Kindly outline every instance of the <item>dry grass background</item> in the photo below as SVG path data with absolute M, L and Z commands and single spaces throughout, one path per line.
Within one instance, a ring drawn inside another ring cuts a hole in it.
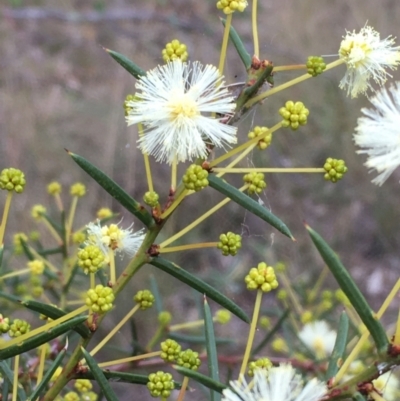
M 101 46 L 122 52 L 146 70 L 162 62 L 160 54 L 165 42 L 176 38 L 187 43 L 191 59 L 214 64 L 218 63 L 222 31 L 214 1 L 172 0 L 120 1 L 7 1 L 0 5 L 0 168 L 11 166 L 24 170 L 29 181 L 25 192 L 13 203 L 6 244 L 11 242 L 13 232 L 31 230 L 34 226 L 27 211 L 36 203 L 51 204 L 45 189 L 50 180 L 58 180 L 65 185 L 65 200 L 68 186 L 78 180 L 88 185 L 88 196 L 79 204 L 77 219 L 79 226 L 91 220 L 99 207 L 107 206 L 121 212 L 128 224 L 131 220 L 98 185 L 94 184 L 71 160 L 62 148 L 81 154 L 106 172 L 135 197 L 140 199 L 145 189 L 142 158 L 135 145 L 137 134 L 135 127 L 126 128 L 122 106 L 125 95 L 134 91 L 134 80 L 105 53 Z M 374 306 L 378 305 L 399 273 L 398 193 L 400 169 L 380 188 L 374 186 L 363 164 L 364 158 L 355 154 L 352 136 L 360 110 L 368 101 L 363 97 L 351 100 L 337 86 L 345 71 L 342 67 L 305 82 L 268 100 L 240 124 L 240 136 L 244 138 L 251 123 L 272 126 L 278 119 L 277 110 L 286 99 L 302 100 L 310 110 L 309 124 L 298 131 L 280 131 L 275 135 L 272 147 L 262 153 L 255 153 L 245 163 L 266 166 L 320 166 L 328 156 L 345 159 L 350 170 L 344 180 L 336 185 L 327 183 L 318 175 L 273 175 L 267 178 L 268 187 L 261 200 L 288 224 L 298 242 L 293 243 L 232 205 L 217 214 L 213 222 L 218 222 L 217 227 L 205 223 L 181 242 L 214 241 L 221 231 L 244 232 L 244 251 L 239 259 L 222 258 L 215 252 L 178 255 L 174 259 L 185 267 L 224 287 L 224 291 L 250 308 L 253 298 L 244 293 L 241 281 L 247 268 L 261 259 L 285 261 L 293 278 L 298 282 L 317 275 L 323 266 L 303 228 L 303 219 L 325 236 L 362 286 Z M 400 5 L 397 0 L 296 0 L 267 1 L 261 1 L 259 16 L 261 55 L 279 65 L 303 63 L 308 55 L 335 54 L 346 30 L 360 29 L 367 20 L 384 38 L 389 35 L 399 36 Z M 165 236 L 181 227 L 215 202 L 211 189 L 207 195 L 201 193 L 188 201 L 186 207 L 170 221 Z M 194 310 L 193 292 L 172 291 L 177 284 L 171 279 L 165 279 L 162 287 L 168 309 L 190 313 Z M 232 47 L 228 54 L 226 73 L 228 83 L 240 81 L 246 74 Z M 249 11 L 234 18 L 234 25 L 251 53 L 252 45 Z M 165 166 L 153 165 L 157 189 L 163 198 L 167 197 L 169 173 Z M 136 289 L 147 279 L 148 270 L 142 270 L 134 284 Z M 282 73 L 275 77 L 276 85 L 291 78 L 294 73 Z M 336 288 L 333 282 L 328 280 L 326 285 Z M 122 12 L 126 18 L 115 19 Z

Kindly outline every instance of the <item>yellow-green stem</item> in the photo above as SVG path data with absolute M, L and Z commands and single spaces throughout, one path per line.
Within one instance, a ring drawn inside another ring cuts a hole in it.
M 60 198 L 60 194 L 56 194 L 54 195 L 57 207 L 60 212 L 62 212 L 64 209 L 61 197 Z
M 284 288 L 285 288 L 293 306 L 299 316 L 301 316 L 303 312 L 303 307 L 302 309 L 301 303 L 297 296 L 297 295 L 293 290 L 292 286 L 285 272 L 283 272 L 279 274 L 279 279 L 283 284 Z
M 149 158 L 148 154 L 144 153 L 143 153 L 145 168 L 147 182 L 149 191 L 152 192 L 154 191 L 153 181 L 152 178 L 151 169 L 150 165 Z M 138 130 L 139 136 L 145 135 L 144 134 L 143 124 L 138 122 Z
M 145 348 L 150 351 L 154 346 L 160 339 L 163 335 L 165 331 L 165 325 L 160 325 L 157 330 L 153 337 L 152 337 L 148 343 Z
M 1 223 L 0 228 L 0 245 L 4 244 L 3 243 L 6 226 L 9 212 L 12 198 L 13 196 L 13 191 L 8 191 L 6 199 Z
M 109 252 L 109 257 L 110 275 L 110 283 L 113 285 L 115 283 L 116 279 L 116 273 L 115 260 L 115 256 L 114 252 L 110 247 Z
M 174 192 L 175 192 L 177 184 L 177 158 L 175 155 L 171 168 L 171 191 Z
M 396 326 L 395 337 L 394 335 L 393 345 L 400 345 L 400 309 L 399 307 L 399 312 L 397 321 Z
M 49 231 L 52 236 L 54 237 L 58 244 L 58 245 L 62 245 L 63 244 L 63 240 L 54 228 L 49 222 L 46 218 L 42 218 L 41 220 Z
M 27 274 L 31 272 L 31 270 L 30 268 L 26 268 L 26 269 L 21 270 L 8 273 L 0 277 L 0 281 L 4 280 L 8 278 L 17 276 Z
M 38 371 L 37 376 L 37 386 L 42 380 L 44 371 L 44 367 L 46 358 L 47 344 L 45 343 L 40 346 L 40 355 Z
M 163 219 L 164 219 L 170 215 L 188 194 L 189 191 L 186 189 L 184 189 L 166 210 L 161 214 L 160 218 Z
M 16 355 L 14 359 L 14 367 L 13 386 L 12 397 L 12 401 L 16 401 L 17 400 L 18 388 L 18 383 L 19 369 L 19 365 L 20 355 Z
M 58 273 L 59 271 L 50 261 L 44 258 L 33 248 L 30 246 L 29 245 L 29 250 L 31 254 L 35 257 L 35 259 L 42 261 L 49 269 L 50 270 L 55 273 Z
M 386 400 L 380 395 L 375 391 L 377 390 L 373 390 L 373 391 L 369 393 L 369 396 L 375 401 L 388 401 Z
M 218 246 L 218 242 L 208 242 L 210 243 L 205 243 L 191 244 L 165 248 L 160 248 L 159 252 L 162 253 L 169 253 L 173 252 L 184 251 L 194 249 L 210 248 L 214 248 Z
M 177 331 L 179 330 L 186 329 L 190 329 L 203 326 L 204 324 L 204 320 L 202 319 L 194 321 L 182 323 L 169 326 L 169 332 Z
M 253 38 L 254 50 L 254 54 L 258 59 L 259 57 L 259 42 L 258 35 L 257 16 L 257 0 L 253 0 L 252 9 L 252 26 Z
M 312 289 L 309 293 L 307 297 L 307 301 L 308 303 L 312 303 L 315 299 L 318 294 L 323 283 L 329 271 L 329 270 L 326 264 L 318 277 L 317 281 Z
M 283 71 L 294 70 L 305 69 L 308 67 L 304 64 L 299 64 L 301 65 L 296 65 L 278 66 L 274 66 L 273 68 L 273 72 L 278 72 Z
M 279 123 L 274 126 L 261 135 L 258 136 L 240 145 L 214 160 L 210 163 L 210 167 L 214 167 L 216 166 L 223 161 L 227 159 L 244 150 L 250 146 L 257 143 L 266 136 L 274 132 L 280 128 L 281 128 L 282 124 L 280 121 Z
M 95 273 L 90 273 L 90 288 L 93 289 L 95 288 Z
M 91 351 L 90 350 L 90 355 L 93 356 L 104 346 L 119 329 L 127 322 L 140 307 L 139 303 L 138 305 L 137 303 L 130 311 L 107 335 L 107 336 L 103 338 L 101 342 Z
M 223 75 L 224 68 L 225 62 L 226 57 L 227 47 L 229 36 L 232 19 L 232 14 L 228 14 L 226 20 L 223 38 L 221 49 L 220 59 L 219 64 L 219 69 L 220 75 Z
M 256 96 L 250 99 L 244 106 L 245 108 L 249 108 L 260 101 L 276 93 L 286 89 L 290 87 L 306 80 L 313 77 L 308 73 L 303 75 L 271 89 Z M 325 71 L 326 71 L 344 63 L 344 60 L 339 59 L 327 65 Z
M 189 380 L 189 377 L 185 376 L 182 382 L 181 388 L 178 396 L 177 401 L 183 401 L 185 395 Z
M 240 371 L 239 377 L 240 381 L 243 376 L 244 376 L 247 365 L 249 360 L 254 339 L 260 310 L 263 293 L 261 289 L 258 289 L 257 292 L 253 313 L 250 329 L 246 346 L 245 354 L 244 354 Z
M 103 368 L 115 365 L 136 361 L 147 359 L 157 356 L 161 355 L 161 351 L 156 351 L 152 352 L 136 356 L 118 359 L 117 360 L 109 361 L 101 363 L 98 364 L 99 367 Z
M 72 199 L 72 201 L 68 218 L 66 226 L 66 238 L 67 248 L 69 243 L 70 240 L 70 236 L 72 232 L 72 228 L 76 210 L 78 200 L 78 196 L 74 196 Z
M 219 173 L 223 172 L 224 173 L 248 173 L 252 172 L 267 173 L 325 173 L 326 171 L 322 168 L 256 168 L 224 168 L 213 168 L 213 172 Z

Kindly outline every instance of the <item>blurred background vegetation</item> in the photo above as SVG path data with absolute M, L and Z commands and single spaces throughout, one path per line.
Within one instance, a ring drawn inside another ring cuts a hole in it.
M 36 202 L 50 207 L 52 203 L 45 186 L 55 179 L 64 184 L 64 199 L 67 203 L 69 186 L 76 181 L 85 182 L 89 194 L 78 204 L 77 227 L 91 221 L 100 207 L 109 207 L 124 216 L 124 226 L 131 224 L 132 218 L 74 164 L 63 148 L 84 156 L 108 174 L 138 200 L 145 191 L 143 159 L 136 148 L 137 127 L 127 128 L 124 119 L 123 102 L 126 95 L 134 92 L 135 79 L 112 60 L 102 47 L 106 47 L 126 55 L 146 70 L 162 63 L 161 52 L 166 42 L 176 38 L 187 44 L 190 59 L 217 65 L 222 37 L 221 13 L 216 10 L 214 0 L 165 0 L 127 1 L 83 0 L 42 1 L 4 0 L 0 9 L 0 168 L 15 167 L 25 171 L 28 184 L 24 193 L 14 198 L 5 246 L 12 244 L 12 234 L 18 231 L 28 232 L 35 227 L 28 211 Z M 327 157 L 344 158 L 349 169 L 344 179 L 336 185 L 324 181 L 322 175 L 267 175 L 268 186 L 260 200 L 287 224 L 298 241 L 293 243 L 264 223 L 240 210 L 235 204 L 230 204 L 183 239 L 180 243 L 216 241 L 221 232 L 232 231 L 243 234 L 243 249 L 237 258 L 224 258 L 216 251 L 197 251 L 171 256 L 175 261 L 219 287 L 250 312 L 254 296 L 245 291 L 243 278 L 248 268 L 265 259 L 270 265 L 283 260 L 294 283 L 314 282 L 324 266 L 302 226 L 304 221 L 320 232 L 337 252 L 362 287 L 374 307 L 378 307 L 399 273 L 398 193 L 400 170 L 396 171 L 381 188 L 371 184 L 363 156 L 356 155 L 352 135 L 362 107 L 369 106 L 366 98 L 349 99 L 337 86 L 345 71 L 342 66 L 271 97 L 239 123 L 239 137 L 244 140 L 251 125 L 271 126 L 280 120 L 277 111 L 287 99 L 303 101 L 310 111 L 309 123 L 297 131 L 281 130 L 275 134 L 271 147 L 262 152 L 257 150 L 242 165 L 272 167 L 321 167 Z M 309 55 L 334 55 L 346 30 L 359 30 L 368 21 L 383 37 L 399 35 L 400 8 L 397 0 L 292 0 L 270 1 L 259 1 L 260 55 L 277 65 L 302 64 Z M 162 238 L 183 227 L 221 198 L 209 189 L 190 198 L 169 222 Z M 193 293 L 174 280 L 163 276 L 161 290 L 166 297 L 166 308 L 175 312 L 184 310 L 188 317 L 196 304 Z M 245 71 L 232 46 L 229 50 L 225 73 L 228 84 L 245 80 Z M 252 54 L 250 9 L 233 17 L 233 24 Z M 169 167 L 153 163 L 156 188 L 164 201 L 168 196 Z M 140 290 L 152 268 L 143 268 L 134 284 Z M 275 75 L 275 85 L 296 77 L 295 71 Z M 329 277 L 325 285 L 335 290 L 336 284 Z M 229 176 L 230 182 L 239 183 L 242 178 Z

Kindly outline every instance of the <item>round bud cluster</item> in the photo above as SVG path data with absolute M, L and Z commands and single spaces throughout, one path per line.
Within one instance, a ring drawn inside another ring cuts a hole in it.
M 30 331 L 30 324 L 24 320 L 16 319 L 10 324 L 8 335 L 11 337 L 18 337 Z
M 257 369 L 267 369 L 272 367 L 272 363 L 268 358 L 264 357 L 265 358 L 259 358 L 258 360 L 250 362 L 248 365 L 248 370 L 247 372 L 250 377 L 253 377 L 254 375 L 254 370 Z
M 204 170 L 201 166 L 193 164 L 189 166 L 182 178 L 182 182 L 184 183 L 186 189 L 193 190 L 197 192 L 201 190 L 205 187 L 209 185 L 209 183 L 207 179 L 208 175 L 208 171 Z
M 100 314 L 108 312 L 112 308 L 112 304 L 115 298 L 115 297 L 111 288 L 102 286 L 103 285 L 98 285 L 93 289 L 89 289 L 86 293 L 85 304 L 90 307 L 91 311 L 96 313 L 100 313 Z
M 173 362 L 177 360 L 181 351 L 181 347 L 176 341 L 171 339 L 168 339 L 160 343 L 161 352 L 160 357 L 166 362 Z
M 45 206 L 38 204 L 36 205 L 34 205 L 31 210 L 31 215 L 34 219 L 40 221 L 38 220 L 42 220 L 44 213 L 45 215 L 47 210 Z
M 275 272 L 273 267 L 269 266 L 264 262 L 258 264 L 257 268 L 255 267 L 251 268 L 248 275 L 246 275 L 245 280 L 247 285 L 247 289 L 252 290 L 260 289 L 264 292 L 268 292 L 278 287 L 278 282 L 276 278 Z
M 86 239 L 86 235 L 84 231 L 78 231 L 72 234 L 72 240 L 74 244 L 82 244 Z
M 74 386 L 76 390 L 82 393 L 89 391 L 93 388 L 93 386 L 90 380 L 84 379 L 78 379 L 77 381 L 76 379 Z
M 163 59 L 166 63 L 175 60 L 179 59 L 183 62 L 187 61 L 188 57 L 187 46 L 179 41 L 175 39 L 170 42 L 166 44 L 165 48 L 162 51 L 162 55 Z
M 167 326 L 170 322 L 172 320 L 172 316 L 170 312 L 166 311 L 161 311 L 158 315 L 158 322 L 163 326 Z
M 326 66 L 326 65 L 323 58 L 319 56 L 309 56 L 306 63 L 307 71 L 308 73 L 314 77 L 321 74 L 325 70 Z
M 265 329 L 269 329 L 271 326 L 271 322 L 269 318 L 270 317 L 265 316 L 261 316 L 259 320 L 259 326 Z
M 309 114 L 309 110 L 306 108 L 302 102 L 287 101 L 284 107 L 280 108 L 279 113 L 283 119 L 282 124 L 283 127 L 290 127 L 294 130 L 297 130 L 300 125 L 305 125 L 307 122 L 307 118 Z
M 104 207 L 105 208 L 100 208 L 97 212 L 97 218 L 99 219 L 103 219 L 111 217 L 113 214 L 112 210 L 110 208 Z
M 19 233 L 14 234 L 13 239 L 14 249 L 14 253 L 18 255 L 23 253 L 23 249 L 21 240 L 23 240 L 25 242 L 29 241 L 28 240 L 28 238 L 26 234 L 21 232 Z
M 36 275 L 42 275 L 45 268 L 43 261 L 39 260 L 32 260 L 27 263 L 28 266 L 31 271 L 31 274 Z
M 333 306 L 333 295 L 332 291 L 328 290 L 323 290 L 321 296 L 322 299 L 321 304 L 321 308 L 325 311 L 331 309 Z
M 307 310 L 302 313 L 300 319 L 303 324 L 309 323 L 313 321 L 313 313 L 311 311 Z
M 148 290 L 140 290 L 142 291 L 138 291 L 134 297 L 134 301 L 140 305 L 140 309 L 144 310 L 150 308 L 153 304 L 155 300 L 155 298 L 153 294 Z
M 264 150 L 271 144 L 272 138 L 272 134 L 270 131 L 267 135 L 266 133 L 268 132 L 268 128 L 264 126 L 263 127 L 257 126 L 253 128 L 253 131 L 248 132 L 248 137 L 249 139 L 253 139 L 257 137 L 262 136 L 262 138 L 258 141 L 257 146 L 260 150 Z
M 64 395 L 63 401 L 80 401 L 80 397 L 78 393 L 74 391 L 71 391 Z
M 231 319 L 231 312 L 227 311 L 229 310 L 222 309 L 218 309 L 215 315 L 215 321 L 219 323 L 220 324 L 227 324 Z
M 78 264 L 83 270 L 85 274 L 92 273 L 96 273 L 98 269 L 102 268 L 105 263 L 105 256 L 102 250 L 98 247 L 94 245 L 87 245 L 86 247 L 78 251 L 77 255 L 78 259 Z
M 124 109 L 125 116 L 128 116 L 130 113 L 132 109 L 132 107 L 128 105 L 129 103 L 134 101 L 136 100 L 135 95 L 131 94 L 128 94 L 126 97 L 123 105 Z
M 222 10 L 226 15 L 231 14 L 236 11 L 243 12 L 247 6 L 248 4 L 246 0 L 220 0 L 216 2 L 217 9 L 218 9 Z
M 276 339 L 272 341 L 272 349 L 277 352 L 284 353 L 288 353 L 289 351 L 288 345 L 287 345 L 286 341 L 282 338 L 276 338 Z
M 159 203 L 159 196 L 156 192 L 152 191 L 149 191 L 145 193 L 143 199 L 145 203 L 151 207 L 156 207 Z
M 98 395 L 93 391 L 89 391 L 81 394 L 81 401 L 97 401 L 98 399 Z
M 62 189 L 61 184 L 58 182 L 54 181 L 49 184 L 48 184 L 47 188 L 47 192 L 51 195 L 55 196 L 60 194 Z
M 17 193 L 22 193 L 24 189 L 26 182 L 24 173 L 21 170 L 13 168 L 6 168 L 1 171 L 0 176 L 0 189 L 10 191 L 14 191 Z
M 182 367 L 196 371 L 199 367 L 201 363 L 200 359 L 198 357 L 199 354 L 197 352 L 190 350 L 192 349 L 188 349 L 180 352 L 178 357 L 177 360 L 177 364 Z
M 219 238 L 220 241 L 218 243 L 217 248 L 221 250 L 223 255 L 225 256 L 232 255 L 230 256 L 235 256 L 242 245 L 241 242 L 241 237 L 239 234 L 235 234 L 231 232 L 227 232 L 226 234 L 221 234 Z
M 156 397 L 160 397 L 164 399 L 170 396 L 171 392 L 174 388 L 174 382 L 171 374 L 160 371 L 156 372 L 157 373 L 152 373 L 148 376 L 148 380 L 147 387 L 150 391 L 151 396 Z
M 347 172 L 347 168 L 345 164 L 344 160 L 339 159 L 327 158 L 327 159 L 323 167 L 326 172 L 324 175 L 324 180 L 329 180 L 334 183 L 343 178 L 343 175 Z
M 249 194 L 260 193 L 265 189 L 267 185 L 264 179 L 264 175 L 265 174 L 261 173 L 252 172 L 245 175 L 244 175 L 243 179 L 245 183 L 249 184 L 249 186 L 247 190 Z
M 40 277 L 36 275 L 32 275 L 30 279 L 30 285 L 29 292 L 30 290 L 30 295 L 35 298 L 40 298 L 42 295 L 44 291 L 44 290 Z
M 41 236 L 40 237 L 40 232 L 36 230 L 34 230 L 29 233 L 29 238 L 33 241 L 39 241 Z
M 286 290 L 284 289 L 282 289 L 277 292 L 277 297 L 278 299 L 283 301 L 287 299 L 288 295 Z
M 9 330 L 10 326 L 9 323 L 9 318 L 4 318 L 2 314 L 0 314 L 0 331 L 1 333 L 5 333 Z
M 344 305 L 346 306 L 350 306 L 351 304 L 348 298 L 344 292 L 340 289 L 339 289 L 335 291 L 335 298 Z
M 83 184 L 79 182 L 74 184 L 73 184 L 70 189 L 70 194 L 71 196 L 82 197 L 86 194 L 86 186 Z

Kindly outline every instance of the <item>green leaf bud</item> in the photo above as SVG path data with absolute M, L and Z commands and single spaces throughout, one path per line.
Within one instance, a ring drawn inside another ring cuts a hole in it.
M 343 175 L 347 172 L 347 168 L 345 164 L 344 160 L 340 159 L 327 158 L 325 163 L 323 167 L 326 172 L 324 175 L 324 179 L 332 182 L 335 183 L 339 180 L 343 178 Z
M 160 357 L 166 362 L 172 362 L 176 361 L 181 351 L 181 347 L 176 341 L 171 339 L 168 339 L 160 343 L 161 352 Z
M 200 165 L 191 164 L 188 168 L 182 178 L 182 182 L 184 183 L 185 188 L 189 190 L 193 190 L 197 192 L 209 185 L 208 178 L 207 180 L 208 175 L 208 171 L 203 169 Z
M 177 364 L 188 369 L 194 370 L 196 371 L 199 367 L 201 363 L 200 359 L 198 357 L 199 354 L 197 352 L 190 350 L 192 349 L 188 349 L 180 352 L 178 357 L 177 360 Z
M 231 312 L 225 309 L 218 309 L 215 315 L 215 320 L 220 324 L 227 324 L 231 319 Z
M 10 191 L 14 191 L 17 193 L 22 193 L 26 184 L 25 175 L 21 170 L 13 168 L 6 168 L 1 171 L 0 176 L 0 189 Z
M 271 144 L 272 138 L 272 134 L 271 132 L 267 134 L 266 133 L 268 132 L 268 128 L 264 126 L 263 127 L 257 126 L 253 128 L 253 130 L 248 133 L 248 137 L 249 139 L 253 139 L 261 136 L 262 138 L 258 141 L 257 146 L 260 150 L 264 150 Z
M 156 372 L 157 373 L 152 373 L 148 376 L 148 380 L 147 387 L 150 391 L 151 396 L 156 397 L 167 398 L 170 396 L 171 392 L 174 388 L 174 382 L 171 374 L 160 371 Z
M 102 286 L 103 285 L 98 285 L 93 289 L 89 289 L 86 294 L 85 304 L 90 307 L 91 312 L 102 314 L 107 312 L 112 309 L 112 304 L 115 298 L 115 297 L 111 288 Z
M 83 270 L 85 274 L 92 273 L 96 273 L 98 269 L 102 268 L 107 262 L 106 258 L 102 250 L 98 247 L 94 245 L 87 245 L 86 247 L 78 251 L 77 255 L 78 259 L 78 264 Z
M 326 65 L 323 58 L 318 56 L 309 56 L 306 63 L 307 71 L 308 73 L 314 77 L 321 74 L 326 69 Z
M 140 305 L 140 309 L 144 310 L 150 308 L 153 304 L 155 300 L 154 296 L 148 289 L 144 290 L 138 291 L 134 297 L 134 301 Z
M 267 185 L 264 179 L 264 174 L 262 173 L 252 172 L 245 175 L 244 175 L 243 179 L 245 183 L 249 184 L 249 186 L 247 190 L 249 194 L 260 193 L 265 189 Z
M 220 241 L 218 243 L 217 248 L 221 250 L 223 255 L 225 256 L 232 255 L 230 256 L 235 256 L 242 245 L 241 242 L 241 237 L 239 234 L 235 234 L 231 232 L 227 232 L 226 234 L 221 234 L 219 238 Z
M 176 39 L 175 39 L 170 42 L 166 44 L 165 48 L 162 51 L 162 55 L 163 59 L 166 63 L 174 60 L 179 59 L 183 62 L 187 61 L 188 57 L 187 46 Z
M 159 196 L 156 192 L 152 191 L 149 191 L 145 193 L 143 199 L 146 204 L 154 208 L 155 207 L 159 204 Z
M 294 103 L 293 101 L 286 101 L 285 106 L 279 109 L 279 113 L 283 119 L 281 123 L 283 127 L 291 127 L 292 130 L 297 130 L 300 125 L 305 125 L 307 122 L 307 118 L 309 114 L 309 110 L 306 108 L 302 102 L 298 102 Z
M 254 375 L 254 370 L 257 369 L 267 369 L 272 367 L 272 363 L 268 358 L 264 357 L 265 358 L 260 358 L 255 361 L 250 362 L 248 365 L 248 370 L 247 372 L 250 377 L 253 377 Z
M 18 337 L 29 332 L 30 330 L 30 324 L 24 320 L 16 319 L 10 324 L 8 335 L 11 337 Z
M 247 285 L 247 289 L 251 290 L 255 290 L 260 289 L 264 292 L 268 292 L 278 287 L 278 282 L 276 278 L 274 269 L 272 266 L 268 266 L 264 261 L 258 264 L 257 268 L 255 267 L 251 268 L 248 275 L 246 275 L 245 280 Z

